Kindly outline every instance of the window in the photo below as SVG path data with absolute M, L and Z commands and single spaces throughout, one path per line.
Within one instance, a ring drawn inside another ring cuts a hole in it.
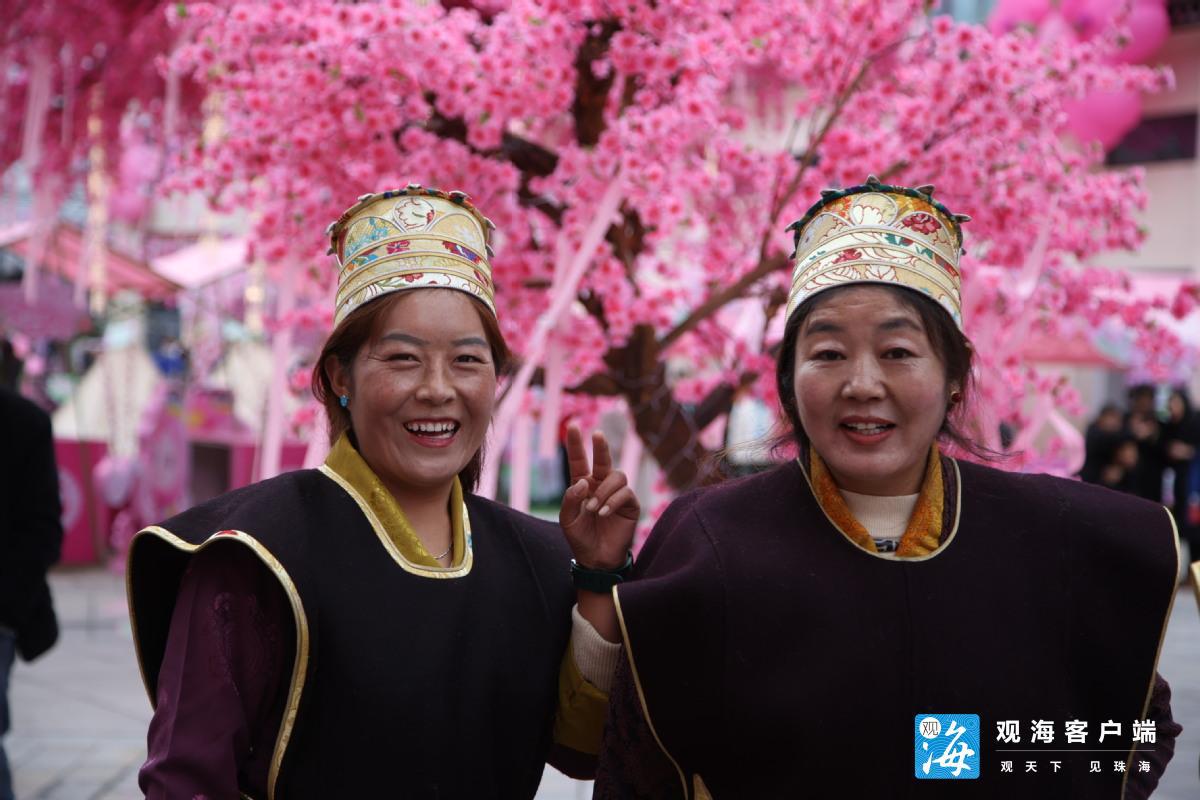
M 1197 112 L 1143 119 L 1107 156 L 1106 163 L 1111 166 L 1149 163 L 1180 160 L 1192 160 L 1196 159 L 1198 126 Z
M 1192 25 L 1200 24 L 1200 0 L 1167 0 L 1167 10 L 1172 28 L 1177 28 Z

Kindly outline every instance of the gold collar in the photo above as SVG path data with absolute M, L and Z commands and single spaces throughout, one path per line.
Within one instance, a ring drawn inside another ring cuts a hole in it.
M 901 538 L 895 554 L 899 558 L 918 558 L 932 555 L 943 543 L 943 525 L 946 499 L 941 455 L 935 443 L 931 449 L 917 502 L 905 532 Z M 838 530 L 857 546 L 871 553 L 878 553 L 873 538 L 850 510 L 824 462 L 813 448 L 809 448 L 809 470 L 812 491 L 823 511 Z
M 470 524 L 459 479 L 455 476 L 452 484 L 449 509 L 451 522 L 451 567 L 442 567 L 427 550 L 396 500 L 350 442 L 344 433 L 333 446 L 320 471 L 337 483 L 356 501 L 384 546 L 401 567 L 414 574 L 442 578 L 461 577 L 469 572 L 474 559 Z

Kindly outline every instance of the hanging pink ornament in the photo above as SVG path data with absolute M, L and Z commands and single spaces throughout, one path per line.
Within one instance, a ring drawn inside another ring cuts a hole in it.
M 120 508 L 128 502 L 138 478 L 138 461 L 130 457 L 107 455 L 98 462 L 94 470 L 94 479 L 96 488 L 107 506 L 114 509 Z
M 1087 40 L 1100 33 L 1113 24 L 1123 5 L 1128 0 L 1062 0 L 1058 11 L 1075 32 L 1080 40 Z
M 1080 100 L 1063 103 L 1068 115 L 1067 131 L 1081 142 L 1098 141 L 1106 151 L 1111 149 L 1135 126 L 1141 117 L 1142 103 L 1140 94 L 1130 91 L 1095 93 Z
M 1131 41 L 1117 54 L 1117 61 L 1127 63 L 1143 63 L 1149 61 L 1165 42 L 1170 33 L 1170 22 L 1163 0 L 1135 0 L 1127 22 Z
M 1047 0 L 1000 0 L 993 9 L 987 21 L 987 28 L 995 34 L 1004 34 L 1023 26 L 1036 27 L 1040 25 L 1051 9 L 1051 3 Z
M 159 150 L 142 142 L 126 144 L 121 156 L 115 182 L 109 198 L 109 213 L 112 218 L 133 224 L 138 223 L 149 210 L 151 184 L 160 169 L 161 159 Z

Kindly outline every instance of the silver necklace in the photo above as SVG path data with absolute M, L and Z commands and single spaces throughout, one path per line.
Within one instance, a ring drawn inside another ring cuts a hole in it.
M 443 553 L 434 557 L 435 561 L 439 561 L 449 555 L 452 549 L 452 542 Z

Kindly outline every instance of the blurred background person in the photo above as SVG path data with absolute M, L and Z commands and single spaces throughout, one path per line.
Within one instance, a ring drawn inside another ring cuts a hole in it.
M 1123 439 L 1123 423 L 1121 410 L 1114 403 L 1107 403 L 1100 410 L 1096 418 L 1088 425 L 1085 435 L 1085 461 L 1080 473 L 1081 480 L 1092 483 L 1107 483 L 1101 480 L 1103 471 L 1110 465 L 1117 450 Z
M 50 649 L 57 640 L 58 629 L 46 576 L 47 569 L 58 560 L 62 541 L 59 492 L 50 418 L 43 410 L 5 385 L 0 386 L 0 438 L 4 443 L 0 457 L 0 800 L 13 799 L 12 779 L 2 739 L 11 726 L 8 702 L 9 678 L 16 654 L 29 662 Z
M 1197 447 L 1200 443 L 1200 422 L 1184 389 L 1176 387 L 1169 396 L 1167 403 L 1167 419 L 1162 425 L 1162 437 L 1164 461 L 1174 473 L 1171 507 L 1182 539 L 1187 540 L 1192 559 L 1198 551 L 1198 530 L 1193 509 L 1200 500 L 1199 492 L 1200 474 L 1196 457 Z
M 1139 461 L 1139 450 L 1137 441 L 1126 435 L 1122 435 L 1107 461 L 1103 466 L 1095 483 L 1120 492 L 1137 495 L 1139 487 L 1138 465 Z
M 1162 490 L 1166 461 L 1161 444 L 1161 424 L 1157 415 L 1155 399 L 1157 389 L 1147 383 L 1130 387 L 1128 394 L 1129 408 L 1125 418 L 1124 431 L 1138 443 L 1138 459 L 1135 482 L 1136 486 L 1134 494 L 1157 503 L 1163 502 Z

